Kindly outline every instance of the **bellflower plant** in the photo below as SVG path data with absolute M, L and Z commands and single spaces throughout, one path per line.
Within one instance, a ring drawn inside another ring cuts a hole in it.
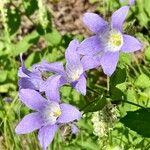
M 111 20 L 111 24 L 110 24 L 104 20 L 98 15 L 93 13 L 86 13 L 84 14 L 83 21 L 88 28 L 97 35 L 88 38 L 83 41 L 78 49 L 78 52 L 83 55 L 86 55 L 81 59 L 84 63 L 89 65 L 88 68 L 94 68 L 101 65 L 101 66 L 103 70 L 106 75 L 111 76 L 115 70 L 116 68 L 119 57 L 119 53 L 122 52 L 127 53 L 136 51 L 141 49 L 142 48 L 142 44 L 135 38 L 129 35 L 123 33 L 122 28 L 125 19 L 128 13 L 129 7 L 127 6 L 123 6 L 112 14 Z
M 65 54 L 66 62 L 66 66 L 64 70 L 63 63 L 60 68 L 56 68 L 55 72 L 56 74 L 52 76 L 51 75 L 43 85 L 43 89 L 46 93 L 46 94 L 50 99 L 49 94 L 50 93 L 54 93 L 55 96 L 56 94 L 59 100 L 59 92 L 57 92 L 59 88 L 61 86 L 68 83 L 72 85 L 78 92 L 84 95 L 86 94 L 86 82 L 85 71 L 89 69 L 89 66 L 83 61 L 82 61 L 80 56 L 77 52 L 77 50 L 80 46 L 80 43 L 76 40 L 72 40 L 74 41 L 71 41 L 67 49 L 66 50 Z M 44 61 L 39 66 L 41 69 L 42 67 L 44 68 L 49 72 L 54 72 L 51 68 L 50 66 L 54 65 L 52 63 L 48 63 Z M 54 81 L 57 76 L 57 75 L 61 75 L 61 77 L 59 81 Z M 53 85 L 54 87 L 53 89 L 49 86 Z M 58 89 L 56 90 L 54 90 L 54 89 Z M 58 93 L 55 93 L 56 92 Z
M 48 146 L 52 141 L 56 132 L 60 126 L 61 127 L 64 124 L 74 122 L 72 121 L 79 120 L 81 116 L 81 115 L 80 111 L 75 107 L 69 104 L 61 103 L 60 104 L 60 100 L 52 99 L 48 99 L 48 100 L 41 96 L 37 91 L 30 89 L 21 89 L 19 92 L 19 96 L 21 100 L 26 106 L 35 111 L 25 116 L 22 120 L 17 126 L 15 130 L 17 134 L 25 134 L 35 131 L 33 130 L 39 129 L 38 136 L 39 141 L 44 150 L 46 150 Z M 76 127 L 72 127 L 75 129 L 76 129 Z

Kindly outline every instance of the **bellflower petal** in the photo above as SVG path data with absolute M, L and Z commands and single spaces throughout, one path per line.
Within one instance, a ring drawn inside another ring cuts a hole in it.
M 135 1 L 136 0 L 129 0 L 129 5 L 134 5 Z
M 41 96 L 37 91 L 30 89 L 21 89 L 19 92 L 19 96 L 22 102 L 28 107 L 34 110 L 38 110 L 36 111 L 40 110 L 39 111 L 43 109 L 47 103 L 46 99 Z
M 76 67 L 77 65 L 77 68 L 80 64 L 81 65 L 80 59 L 80 55 L 77 53 L 77 49 L 79 46 L 79 42 L 76 40 L 72 40 L 69 45 L 67 49 L 66 48 L 65 56 L 67 64 L 70 64 L 68 65 Z
M 71 125 L 71 130 L 73 134 L 77 134 L 79 131 L 78 127 L 76 125 L 72 124 Z
M 111 76 L 115 70 L 118 62 L 119 56 L 119 52 L 113 52 L 115 53 L 109 52 L 107 52 L 104 54 L 103 55 L 100 62 L 103 70 L 106 75 Z
M 38 134 L 38 138 L 43 149 L 46 150 L 49 144 L 51 144 L 51 143 L 53 140 L 56 132 L 58 128 L 58 126 L 56 125 L 47 125 L 49 126 L 45 126 L 40 129 Z
M 124 22 L 129 10 L 129 6 L 124 6 L 122 7 L 116 11 L 112 14 L 112 27 L 121 31 L 122 31 L 122 27 Z
M 22 77 L 24 78 L 20 78 L 19 82 L 18 80 L 19 89 L 36 89 L 35 85 L 32 83 L 30 78 Z
M 79 79 L 79 80 L 74 83 L 72 83 L 72 85 L 77 91 L 83 95 L 86 95 L 86 79 L 84 75 L 81 75 Z
M 84 55 L 92 55 L 96 53 L 97 53 L 102 50 L 102 45 L 100 40 L 98 36 L 96 35 L 88 38 L 87 38 L 83 41 L 81 43 L 78 49 L 77 50 L 78 53 Z
M 18 75 L 20 77 L 30 77 L 28 76 L 31 72 L 28 70 L 23 66 L 21 66 L 20 68 L 19 66 Z
M 133 52 L 139 50 L 143 47 L 141 43 L 135 38 L 129 35 L 125 35 L 124 33 L 123 37 L 124 43 L 122 47 L 121 46 L 121 51 L 124 52 L 128 53 L 129 52 Z
M 71 41 L 67 49 L 66 50 L 65 54 L 66 62 L 66 77 L 69 83 L 70 82 L 77 80 L 83 72 L 83 68 L 82 65 L 80 58 L 80 56 L 77 52 L 77 48 L 79 47 L 79 42 L 76 40 L 72 40 L 74 41 Z
M 83 70 L 85 71 L 96 68 L 96 67 L 100 66 L 100 61 L 99 57 L 95 56 L 83 56 L 81 60 L 83 66 Z
M 19 69 L 18 74 L 19 77 L 29 77 L 31 73 L 30 71 L 25 68 L 24 61 L 22 57 L 22 54 L 20 54 L 21 66 Z
M 83 17 L 83 21 L 86 26 L 93 32 L 97 33 L 101 31 L 99 30 L 101 30 L 106 26 L 109 24 L 98 15 L 94 13 L 85 13 Z
M 42 75 L 37 72 L 32 72 L 26 69 L 24 63 L 24 62 L 22 58 L 22 54 L 20 55 L 21 63 L 21 67 L 19 68 L 18 75 L 21 79 L 19 82 L 19 88 L 21 89 L 25 88 L 29 88 L 37 90 L 39 90 L 41 83 L 42 85 L 43 80 L 41 76 Z M 26 82 L 28 83 L 25 83 Z
M 63 104 L 65 103 L 61 104 L 60 105 L 61 111 L 61 115 L 58 119 L 57 122 L 60 123 L 67 123 L 71 122 L 75 120 L 79 120 L 81 116 L 81 114 L 79 110 L 75 107 L 69 104 Z
M 49 100 L 55 101 L 59 102 L 60 100 L 60 95 L 59 91 L 60 85 L 60 81 L 61 75 L 52 75 L 54 76 L 50 76 L 44 84 L 43 86 L 46 86 L 44 88 L 46 96 L 48 99 Z
M 38 64 L 33 66 L 33 69 L 36 70 L 44 71 L 57 73 L 62 74 L 64 74 L 65 71 L 64 70 L 63 63 L 59 62 L 48 63 L 47 61 L 42 61 L 42 63 Z
M 32 113 L 31 113 L 25 116 L 22 120 L 17 126 L 15 130 L 16 133 L 19 134 L 24 134 L 29 133 L 37 129 L 41 128 L 42 124 L 43 126 L 43 121 L 40 115 L 40 113 L 36 112 Z

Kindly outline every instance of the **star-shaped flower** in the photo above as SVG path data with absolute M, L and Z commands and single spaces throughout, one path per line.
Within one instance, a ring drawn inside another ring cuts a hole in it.
M 83 19 L 83 21 L 88 28 L 97 35 L 88 38 L 83 41 L 78 49 L 78 53 L 85 56 L 81 59 L 89 70 L 89 68 L 94 68 L 100 66 L 101 66 L 103 70 L 106 75 L 111 76 L 115 70 L 116 68 L 119 57 L 119 53 L 122 52 L 127 53 L 136 51 L 141 49 L 142 48 L 142 44 L 135 38 L 122 32 L 122 27 L 125 19 L 128 13 L 129 7 L 127 6 L 123 6 L 112 14 L 111 20 L 111 24 L 110 24 L 102 19 L 99 15 L 92 13 L 85 13 Z
M 81 115 L 80 111 L 75 107 L 69 104 L 64 103 L 60 103 L 60 100 L 57 100 L 57 98 L 53 97 L 53 99 L 46 99 L 40 95 L 37 91 L 30 89 L 21 89 L 19 92 L 19 96 L 21 100 L 26 106 L 35 111 L 25 116 L 22 120 L 17 126 L 15 131 L 16 131 L 17 134 L 26 134 L 32 132 L 37 129 L 39 129 L 38 136 L 39 141 L 44 150 L 45 150 L 52 141 L 57 130 L 60 127 L 64 124 L 74 122 L 72 121 L 79 120 L 81 116 Z M 73 132 L 76 132 L 76 127 L 73 127 Z

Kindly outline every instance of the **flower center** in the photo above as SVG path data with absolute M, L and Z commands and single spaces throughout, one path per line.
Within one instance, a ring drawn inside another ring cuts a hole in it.
M 74 81 L 78 80 L 83 72 L 83 70 L 81 69 L 76 69 L 71 71 L 70 70 L 67 74 L 67 77 L 70 82 L 74 82 Z
M 103 48 L 105 52 L 107 51 L 112 52 L 116 52 L 120 50 L 123 44 L 123 37 L 120 31 L 119 31 L 115 29 L 111 29 L 111 27 L 108 27 L 104 29 L 99 35 L 100 41 L 102 42 Z
M 114 52 L 119 51 L 123 44 L 123 39 L 122 35 L 119 31 L 112 29 L 114 30 L 110 30 L 109 33 L 107 44 L 109 49 L 109 51 Z
M 120 46 L 122 42 L 122 38 L 120 34 L 116 33 L 117 34 L 112 34 L 110 37 L 109 41 L 111 44 L 112 45 L 118 47 L 116 46 Z
M 73 81 L 78 80 L 82 72 L 80 70 L 76 70 L 75 73 L 74 71 L 71 77 Z
M 56 123 L 57 118 L 61 115 L 61 110 L 59 104 L 56 102 L 49 102 L 49 103 L 45 108 L 43 111 L 43 117 L 46 124 L 51 124 L 51 125 Z

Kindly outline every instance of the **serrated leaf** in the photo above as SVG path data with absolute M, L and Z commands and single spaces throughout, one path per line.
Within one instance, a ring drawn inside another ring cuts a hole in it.
M 128 112 L 126 116 L 120 120 L 123 124 L 132 130 L 145 137 L 150 137 L 150 109 L 138 109 L 140 110 L 129 112 Z
M 135 82 L 135 85 L 141 88 L 146 88 L 150 87 L 150 79 L 147 75 L 143 73 L 143 74 L 140 75 Z

